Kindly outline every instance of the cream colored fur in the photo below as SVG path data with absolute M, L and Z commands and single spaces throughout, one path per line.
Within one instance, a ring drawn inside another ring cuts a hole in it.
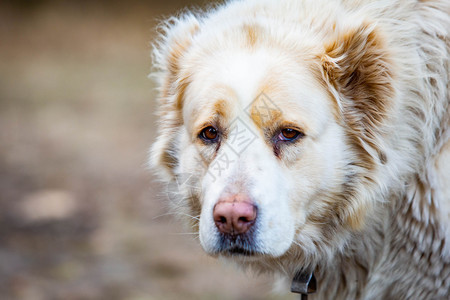
M 180 186 L 175 199 L 171 199 L 180 214 L 191 216 L 192 230 L 198 231 L 203 248 L 211 255 L 223 256 L 259 271 L 282 273 L 290 280 L 299 269 L 315 271 L 320 290 L 310 299 L 448 299 L 450 292 L 450 115 L 449 109 L 450 1 L 385 0 L 375 1 L 353 0 L 248 0 L 230 1 L 206 12 L 186 13 L 170 19 L 162 25 L 160 39 L 154 44 L 154 75 L 159 85 L 159 116 L 158 137 L 151 150 L 151 164 L 165 182 L 193 178 L 192 184 Z M 230 256 L 216 251 L 219 236 L 212 219 L 213 206 L 224 193 L 246 192 L 258 205 L 260 214 L 254 246 L 258 256 Z M 275 121 L 258 119 L 252 112 L 261 97 L 266 95 L 283 122 L 293 123 L 304 131 L 305 137 L 277 152 L 267 137 L 278 125 Z M 220 123 L 224 131 L 222 143 L 217 146 L 205 145 L 197 137 L 204 123 Z M 234 130 L 246 129 L 247 148 L 238 150 L 230 137 Z M 229 158 L 226 169 L 218 171 L 217 163 Z

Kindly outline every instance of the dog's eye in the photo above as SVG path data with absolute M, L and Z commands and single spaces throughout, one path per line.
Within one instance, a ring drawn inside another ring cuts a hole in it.
M 215 127 L 210 126 L 205 128 L 201 131 L 200 136 L 201 138 L 207 141 L 214 141 L 216 140 L 218 136 L 218 133 Z
M 303 136 L 303 134 L 301 132 L 291 128 L 284 128 L 286 129 L 282 129 L 278 137 L 279 140 L 287 141 L 291 141 L 296 139 L 299 137 Z

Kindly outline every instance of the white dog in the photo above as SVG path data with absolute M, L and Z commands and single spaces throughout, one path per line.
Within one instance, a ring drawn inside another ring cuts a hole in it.
M 261 271 L 279 272 L 291 279 L 297 274 L 314 272 L 318 283 L 317 299 L 448 299 L 450 286 L 450 115 L 449 110 L 450 0 L 248 0 L 229 2 L 203 13 L 186 13 L 165 22 L 154 50 L 155 75 L 159 85 L 159 121 L 158 137 L 151 151 L 151 162 L 163 179 L 168 182 L 172 201 L 182 214 L 190 216 L 193 230 L 199 233 L 201 245 L 208 254 L 226 258 Z

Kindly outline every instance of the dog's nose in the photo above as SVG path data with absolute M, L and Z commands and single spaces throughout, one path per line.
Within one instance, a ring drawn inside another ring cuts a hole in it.
M 246 233 L 254 224 L 257 216 L 257 211 L 256 206 L 249 201 L 242 201 L 237 197 L 230 201 L 219 201 L 215 206 L 213 212 L 213 217 L 216 225 L 218 229 L 221 233 L 234 235 Z

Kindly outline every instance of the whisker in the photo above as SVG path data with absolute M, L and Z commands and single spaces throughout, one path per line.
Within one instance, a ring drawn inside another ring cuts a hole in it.
M 198 221 L 200 220 L 200 216 L 193 216 L 189 214 L 185 213 L 182 213 L 178 212 L 179 213 L 173 213 L 177 215 L 185 216 L 189 217 Z
M 168 213 L 163 213 L 165 214 L 158 215 L 152 218 L 152 220 L 153 220 L 163 217 L 170 215 L 174 215 L 175 213 L 170 212 Z
M 193 216 L 189 214 L 185 213 L 177 212 L 167 212 L 169 213 L 165 213 L 154 217 L 151 219 L 154 220 L 165 216 L 174 215 L 186 216 L 190 218 L 194 219 L 198 221 L 200 220 L 200 216 Z
M 302 245 L 294 240 L 293 239 L 292 243 L 300 247 L 302 247 Z

